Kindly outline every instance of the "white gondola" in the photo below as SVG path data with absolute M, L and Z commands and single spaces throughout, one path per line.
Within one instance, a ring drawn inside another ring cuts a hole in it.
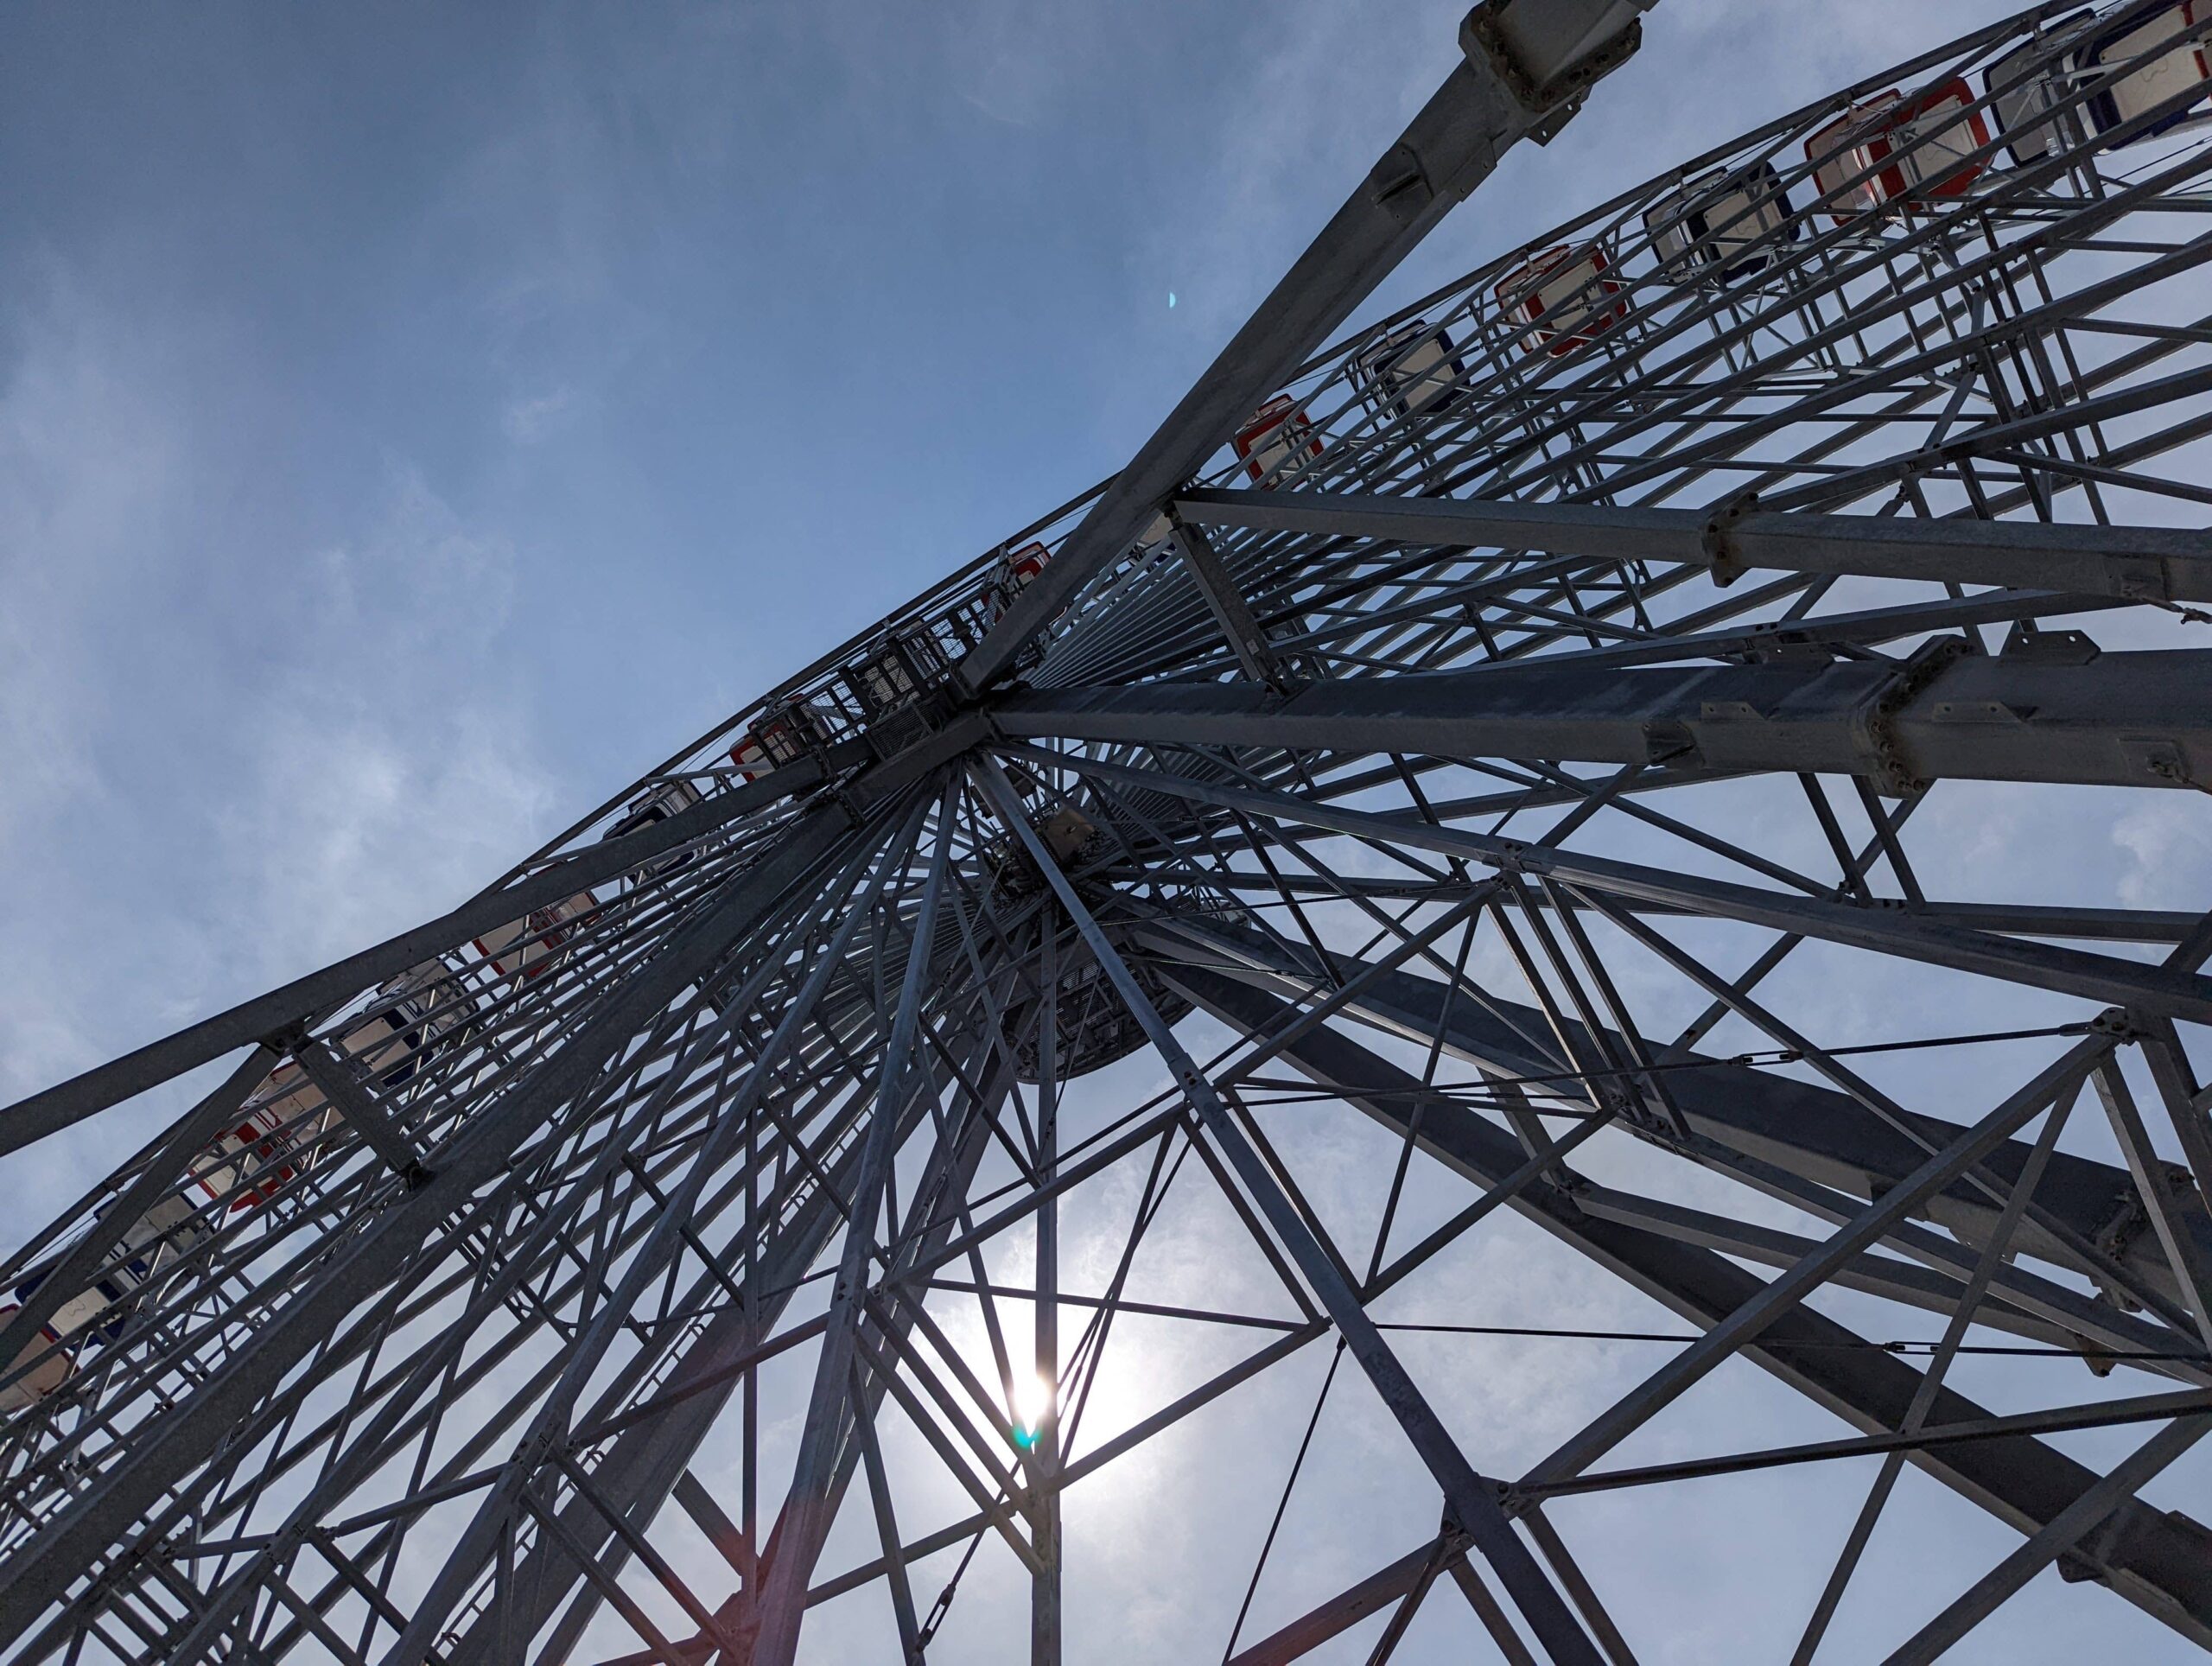
M 1906 205 L 1965 195 L 1988 165 L 1980 153 L 1991 143 L 1988 123 L 1965 79 L 1955 77 L 1910 96 L 1891 90 L 1846 111 L 1808 138 L 1805 149 L 1825 210 L 1839 224 L 1891 203 Z
M 1536 254 L 1498 281 L 1493 293 L 1504 314 L 1513 321 L 1529 327 L 1528 345 L 1544 347 L 1553 357 L 1567 354 L 1627 318 L 1631 307 L 1623 284 L 1608 276 L 1612 264 L 1601 246 L 1592 243 L 1580 245 L 1559 245 Z
M 2120 142 L 2134 143 L 2161 134 L 2200 113 L 2212 79 L 2212 44 L 2202 38 L 2182 38 L 2195 26 L 2212 21 L 2212 0 L 2183 0 L 2147 17 L 2109 29 L 2089 41 L 2079 52 L 2076 63 L 2084 78 L 2110 74 L 2115 79 L 2084 100 L 2093 127 L 2102 135 L 2142 118 L 2171 100 L 2180 100 L 2177 108 Z
M 1323 454 L 1322 442 L 1314 436 L 1310 420 L 1287 394 L 1277 394 L 1261 406 L 1234 436 L 1234 449 L 1255 482 L 1269 486 L 1289 477 Z
M 121 1316 L 101 1321 L 164 1269 L 210 1237 L 213 1230 L 187 1195 L 173 1194 L 156 1202 L 124 1231 L 97 1281 L 61 1302 L 46 1323 L 48 1339 L 61 1338 L 72 1345 L 89 1336 L 111 1341 L 121 1332 Z M 18 1301 L 25 1301 L 46 1282 L 47 1270 L 23 1277 L 13 1288 Z
M 1710 271 L 1725 283 L 1734 283 L 1765 270 L 1777 258 L 1781 245 L 1802 236 L 1802 229 L 1777 174 L 1764 161 L 1734 173 L 1719 168 L 1688 181 L 1647 212 L 1644 220 L 1656 259 L 1669 269 Z
M 2070 88 L 2073 56 L 2063 43 L 2090 15 L 2085 10 L 2045 26 L 2042 33 L 1991 62 L 1982 73 L 1999 131 L 2016 164 L 2028 164 L 2048 156 L 2070 143 L 2067 130 L 2074 124 L 2069 116 L 2053 113 Z
M 474 939 L 476 948 L 501 979 L 535 980 L 552 970 L 566 957 L 568 942 L 597 914 L 598 899 L 592 892 L 583 892 L 531 912 L 528 915 L 486 932 Z
M 347 1055 L 360 1059 L 379 1084 L 391 1088 L 410 1080 L 436 1042 L 462 1022 L 467 1004 L 457 997 L 445 964 L 434 958 L 381 985 L 368 1014 L 341 1036 L 340 1046 Z
M 1378 414 L 1404 417 L 1435 406 L 1440 410 L 1460 394 L 1466 370 L 1448 333 L 1416 317 L 1383 334 L 1354 354 L 1349 367 L 1352 385 Z

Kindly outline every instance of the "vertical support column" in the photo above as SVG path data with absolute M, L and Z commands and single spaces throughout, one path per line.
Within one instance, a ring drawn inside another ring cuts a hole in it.
M 1033 1465 L 1039 1508 L 1033 1537 L 1043 1567 L 1032 1578 L 1032 1666 L 1058 1666 L 1061 1659 L 1061 1519 L 1059 1483 L 1059 1367 L 1057 1297 L 1058 1278 L 1058 1192 L 1051 1190 L 1057 1171 L 1057 1004 L 1059 922 L 1048 912 L 1044 926 L 1040 974 L 1043 990 L 1039 1048 L 1037 1185 L 1046 1192 L 1036 1214 L 1034 1370 L 1049 1391 L 1036 1437 Z

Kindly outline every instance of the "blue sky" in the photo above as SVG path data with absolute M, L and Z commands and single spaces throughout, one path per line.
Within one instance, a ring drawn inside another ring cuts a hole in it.
M 0 78 L 0 856 L 36 889 L 0 916 L 0 1092 L 24 1090 L 445 906 L 750 695 L 1124 458 L 1451 65 L 1451 6 L 1038 7 L 986 1 L 942 7 L 197 9 L 135 15 L 55 5 L 18 11 Z M 1415 258 L 1401 289 L 1471 266 L 1575 205 L 1980 16 L 1959 3 L 1810 9 L 1787 22 L 1749 0 L 1672 0 L 1642 61 L 1548 150 L 1525 150 Z
M 752 694 L 1123 460 L 1452 65 L 1459 7 L 1313 0 L 1249 7 L 1035 5 L 960 0 L 938 6 L 16 9 L 0 73 L 0 1102 L 445 908 Z M 1665 0 L 1644 53 L 1551 148 L 1524 149 L 1417 255 L 1392 292 L 1416 293 L 1707 144 L 1999 13 L 1961 0 L 1776 5 L 1771 0 Z M 0 1241 L 83 1187 L 165 1101 L 33 1150 L 0 1172 Z M 2160 1646 L 2132 1610 L 2088 1593 L 2056 1612 Z M 1356 1521 L 1362 1446 L 1319 1483 Z M 1543 1291 L 1566 1275 L 1525 1243 L 1512 1275 Z M 1540 1410 L 1548 1377 L 1515 1383 L 1513 1403 Z M 1723 1657 L 1719 1638 L 1681 1638 L 1683 1660 Z

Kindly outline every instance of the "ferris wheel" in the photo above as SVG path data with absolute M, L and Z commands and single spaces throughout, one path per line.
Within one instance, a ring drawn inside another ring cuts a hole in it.
M 1637 48 L 1647 0 L 1484 0 L 1461 31 L 1465 60 L 1128 467 L 918 596 L 657 768 L 454 912 L 0 1111 L 8 1153 L 193 1078 L 190 1107 L 0 1269 L 0 1645 L 11 1661 L 748 1662 L 1097 1657 L 1134 1622 L 1107 1592 L 1205 1570 L 1182 1642 L 1232 1660 L 1485 1658 L 1627 1664 L 1700 1618 L 1738 1615 L 1740 1658 L 1932 1660 L 1965 1638 L 2030 1657 L 2019 1624 L 2108 1631 L 2116 1655 L 2212 1648 L 2212 1507 L 2190 1504 L 2191 1449 L 2212 1428 L 2212 10 L 2198 1 L 2037 7 L 1753 130 L 1386 315 L 1367 297 L 1514 143 L 1553 136 Z M 1726 1582 L 1684 1570 L 1700 1532 L 1728 1536 Z

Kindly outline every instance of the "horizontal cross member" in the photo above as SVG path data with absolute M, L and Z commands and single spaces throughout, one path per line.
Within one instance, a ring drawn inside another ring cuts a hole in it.
M 2078 664 L 1973 654 L 1950 637 L 1905 662 L 1867 660 L 1709 666 L 1589 667 L 1529 664 L 1315 684 L 1287 700 L 1251 684 L 1178 683 L 1021 691 L 994 707 L 993 720 L 1007 737 L 1625 763 L 1695 763 L 1713 770 L 1854 774 L 1896 793 L 1938 778 L 2140 786 L 2212 785 L 2212 651 L 2105 653 Z
M 2212 536 L 2196 529 L 1946 518 L 1936 519 L 1524 503 L 1268 490 L 1194 488 L 1178 496 L 1173 507 L 1189 523 L 1217 527 L 1380 540 L 1408 545 L 1540 550 L 1553 554 L 1709 566 L 1724 583 L 1750 569 L 2038 588 L 2140 601 L 2212 601 Z

